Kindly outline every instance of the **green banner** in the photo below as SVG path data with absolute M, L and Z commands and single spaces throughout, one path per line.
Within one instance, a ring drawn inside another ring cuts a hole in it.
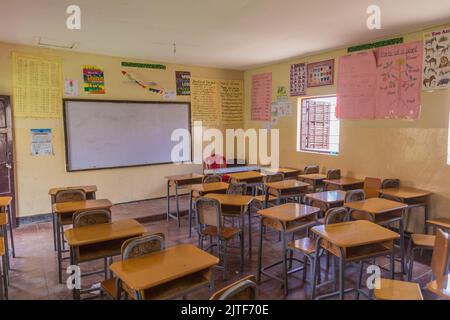
M 161 69 L 165 70 L 166 68 L 166 66 L 165 65 L 157 64 L 136 63 L 132 62 L 122 62 L 121 65 L 125 67 L 145 68 L 156 69 Z
M 354 46 L 350 47 L 347 49 L 348 53 L 364 50 L 372 49 L 391 45 L 403 43 L 403 37 L 398 37 L 400 38 L 396 38 L 385 40 L 380 41 L 372 43 Z

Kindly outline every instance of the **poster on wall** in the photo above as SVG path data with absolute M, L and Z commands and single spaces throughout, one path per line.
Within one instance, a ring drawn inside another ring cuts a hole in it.
M 422 74 L 423 41 L 415 42 L 377 49 L 377 81 L 375 118 L 410 119 L 418 119 L 420 114 Z
M 179 95 L 183 95 L 188 96 L 191 94 L 190 89 L 190 82 L 191 76 L 190 72 L 184 71 L 176 71 L 176 94 Z
M 330 85 L 333 85 L 334 81 L 334 59 L 323 61 L 307 64 L 307 88 L 314 87 Z
M 450 87 L 450 27 L 449 27 L 429 32 L 425 32 L 423 36 L 423 76 L 422 87 L 424 90 L 445 89 Z
M 293 96 L 298 96 L 305 95 L 306 93 L 306 64 L 304 63 L 297 63 L 299 64 L 295 64 L 291 65 L 290 72 L 290 95 Z
M 336 117 L 340 119 L 374 119 L 376 105 L 377 71 L 375 55 L 373 51 L 368 51 L 355 54 L 342 56 L 339 59 L 339 76 L 337 80 L 337 86 Z
M 84 91 L 90 94 L 105 94 L 104 72 L 102 68 L 94 66 L 83 66 L 83 71 Z
M 70 79 L 65 79 L 64 84 L 64 94 L 69 97 L 74 97 L 78 96 L 78 80 Z
M 45 156 L 53 154 L 52 143 L 52 129 L 30 129 L 30 134 L 31 156 Z
M 251 120 L 262 121 L 271 121 L 272 107 L 272 73 L 265 73 L 252 76 L 251 104 Z

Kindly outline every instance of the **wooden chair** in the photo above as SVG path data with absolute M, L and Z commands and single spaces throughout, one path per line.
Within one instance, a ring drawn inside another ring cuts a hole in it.
M 226 192 L 226 194 L 240 195 L 244 195 L 245 194 L 247 189 L 247 185 L 244 183 L 231 183 L 228 188 Z M 240 210 L 239 210 L 234 207 L 225 207 L 225 210 L 222 210 L 222 216 L 230 218 L 234 227 L 234 223 L 235 219 L 237 219 L 239 224 L 240 224 L 240 220 L 241 214 Z
M 354 202 L 361 201 L 366 199 L 366 195 L 364 190 L 360 189 L 355 189 L 357 190 L 351 190 L 346 192 L 344 203 Z
M 379 288 L 374 289 L 375 298 L 379 300 L 423 300 L 422 294 L 418 284 L 409 282 L 386 279 L 381 279 Z M 437 279 L 447 274 L 448 270 L 450 243 L 449 234 L 437 229 L 435 245 L 433 252 L 431 266 L 433 279 Z
M 222 181 L 222 177 L 220 175 L 216 175 L 212 174 L 214 175 L 207 175 L 203 177 L 202 182 L 203 183 L 209 183 L 220 182 Z
M 398 179 L 385 179 L 382 181 L 381 188 L 381 189 L 394 188 L 399 188 L 400 186 L 400 180 Z
M 245 183 L 230 183 L 226 192 L 227 194 L 244 195 L 246 191 L 246 187 L 247 188 Z
M 209 237 L 210 241 L 209 245 L 205 250 L 213 249 L 213 247 L 217 246 L 219 259 L 223 260 L 223 271 L 224 269 L 223 277 L 225 280 L 228 270 L 228 263 L 227 254 L 228 242 L 237 236 L 239 237 L 240 247 L 240 268 L 243 272 L 244 248 L 244 241 L 241 229 L 232 227 L 225 227 L 223 224 L 223 219 L 220 202 L 214 199 L 203 197 L 199 197 L 196 202 L 197 231 L 199 236 L 198 243 L 199 247 L 203 250 L 203 243 L 205 238 Z
M 436 236 L 427 234 L 411 234 L 407 253 L 408 261 L 407 266 L 408 264 L 408 275 L 407 280 L 410 281 L 412 280 L 412 275 L 414 266 L 414 262 L 415 252 L 418 250 L 433 250 L 434 248 Z
M 374 198 L 378 197 L 378 193 L 379 194 L 377 190 L 381 188 L 381 183 L 382 185 L 381 179 L 377 178 L 366 177 L 364 181 L 364 186 L 363 188 L 365 192 L 366 198 L 366 199 L 370 198 Z
M 122 260 L 134 258 L 145 255 L 165 249 L 165 235 L 162 233 L 157 233 L 153 234 L 145 234 L 142 236 L 129 239 L 122 244 L 121 253 Z M 119 280 L 115 277 L 101 281 L 101 288 L 102 292 L 112 299 L 120 298 L 120 293 L 118 296 L 117 284 Z M 124 291 L 126 296 L 135 299 L 135 295 L 132 291 L 126 284 L 122 283 L 122 289 L 118 291 Z
M 6 253 L 4 242 L 4 238 L 0 236 L 0 255 L 1 259 L 0 278 L 0 300 L 8 300 L 8 275 Z
M 257 290 L 256 279 L 254 275 L 250 275 L 227 286 L 215 292 L 210 298 L 210 300 L 257 300 Z
M 341 170 L 339 169 L 331 169 L 327 171 L 327 180 L 331 180 L 340 179 L 341 177 Z
M 308 165 L 304 167 L 303 174 L 318 174 L 320 170 L 319 165 Z
M 311 281 L 312 281 L 314 274 L 315 259 L 316 247 L 316 240 L 309 237 L 305 237 L 294 241 L 288 244 L 288 246 L 291 252 L 291 258 L 294 251 L 299 252 L 304 255 L 303 266 L 303 281 L 305 281 L 307 273 L 307 266 L 309 262 L 310 267 Z M 335 208 L 328 209 L 323 220 L 324 225 L 344 222 L 349 221 L 349 214 L 348 210 L 344 207 L 335 207 Z M 328 269 L 328 257 L 327 255 L 327 271 Z

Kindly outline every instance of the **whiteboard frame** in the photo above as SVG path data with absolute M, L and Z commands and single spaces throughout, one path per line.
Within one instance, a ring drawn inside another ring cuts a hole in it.
M 152 163 L 122 166 L 106 167 L 102 167 L 79 169 L 71 169 L 71 165 L 69 162 L 69 156 L 67 124 L 66 110 L 69 102 L 83 102 L 106 103 L 125 103 L 148 104 L 173 104 L 188 105 L 188 129 L 190 134 L 191 142 L 191 151 L 189 160 L 182 163 L 192 162 L 193 151 L 192 138 L 191 108 L 191 103 L 188 101 L 184 102 L 176 101 L 145 101 L 123 100 L 116 100 L 82 99 L 62 99 L 63 103 L 63 116 L 64 138 L 65 158 L 66 168 L 66 172 L 75 172 L 84 171 L 101 170 L 125 168 L 148 166 L 159 165 L 174 164 L 176 163 L 170 162 Z

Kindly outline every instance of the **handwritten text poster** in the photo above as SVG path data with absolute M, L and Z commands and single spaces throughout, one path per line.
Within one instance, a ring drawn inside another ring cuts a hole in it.
M 271 121 L 272 101 L 272 73 L 265 73 L 252 76 L 252 85 L 251 112 L 251 119 L 259 121 Z
M 377 100 L 375 114 L 376 118 L 418 119 L 420 114 L 421 97 L 422 75 L 423 41 L 416 42 L 381 48 L 377 52 L 377 87 L 376 94 Z
M 369 51 L 351 55 L 343 56 L 339 58 L 339 71 L 337 85 L 337 95 L 336 116 L 340 119 L 373 119 L 376 107 L 376 87 L 377 79 L 376 60 L 373 52 Z

